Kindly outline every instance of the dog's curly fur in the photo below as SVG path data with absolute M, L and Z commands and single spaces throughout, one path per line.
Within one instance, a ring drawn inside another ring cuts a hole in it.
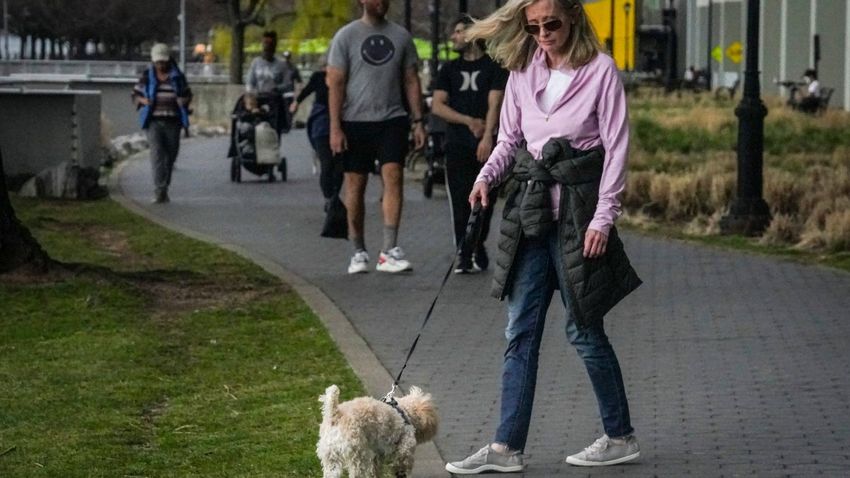
M 339 388 L 332 384 L 319 399 L 323 403 L 320 436 L 317 446 L 317 454 L 323 466 L 323 478 L 340 478 L 346 470 L 349 478 L 379 478 L 387 468 L 398 477 L 411 477 L 414 460 L 414 451 L 417 444 L 431 440 L 436 433 L 438 424 L 437 412 L 429 394 L 425 394 L 418 387 L 411 387 L 409 394 L 397 399 L 398 406 L 404 411 L 411 424 L 407 424 L 398 411 L 390 405 L 370 397 L 361 397 L 339 404 Z

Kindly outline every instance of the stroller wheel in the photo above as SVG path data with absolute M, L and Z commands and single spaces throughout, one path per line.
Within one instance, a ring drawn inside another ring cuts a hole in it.
M 270 183 L 274 183 L 276 180 L 275 172 L 274 171 L 274 167 L 270 167 L 268 171 L 268 182 Z
M 429 170 L 425 172 L 423 180 L 423 193 L 425 197 L 431 199 L 433 191 L 434 179 L 432 172 Z

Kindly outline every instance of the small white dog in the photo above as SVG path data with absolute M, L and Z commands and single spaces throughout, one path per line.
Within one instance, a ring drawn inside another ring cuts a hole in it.
M 349 478 L 380 478 L 385 467 L 399 477 L 410 477 L 414 462 L 414 451 L 417 444 L 431 440 L 436 433 L 438 424 L 437 412 L 429 394 L 425 394 L 418 387 L 411 387 L 409 394 L 397 399 L 396 406 L 368 397 L 361 397 L 339 404 L 339 388 L 332 384 L 319 399 L 323 404 L 319 440 L 317 444 L 317 454 L 323 466 L 323 478 L 340 478 L 346 470 Z

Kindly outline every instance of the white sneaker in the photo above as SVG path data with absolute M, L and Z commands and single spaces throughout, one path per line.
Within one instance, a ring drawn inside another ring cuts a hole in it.
M 404 253 L 402 249 L 397 246 L 386 252 L 381 251 L 376 266 L 376 271 L 395 273 L 412 270 L 410 262 L 404 259 Z
M 353 256 L 350 261 L 348 269 L 348 274 L 364 273 L 368 272 L 368 267 L 369 255 L 364 249 L 363 251 L 357 251 Z
M 610 438 L 606 435 L 604 435 L 592 444 L 579 453 L 567 457 L 566 462 L 573 465 L 582 466 L 603 466 L 619 464 L 633 460 L 640 456 L 640 449 L 637 441 L 635 437 L 631 435 L 617 439 Z

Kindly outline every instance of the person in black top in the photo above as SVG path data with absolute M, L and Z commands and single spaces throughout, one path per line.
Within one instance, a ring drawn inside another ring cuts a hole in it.
M 311 94 L 315 94 L 313 105 L 307 123 L 308 136 L 312 146 L 319 158 L 320 166 L 320 186 L 326 203 L 338 194 L 342 186 L 343 178 L 342 161 L 334 161 L 329 142 L 330 132 L 328 102 L 328 88 L 326 84 L 326 58 L 323 54 L 316 65 L 320 68 L 312 74 L 307 84 L 290 106 L 290 112 L 294 115 L 302 101 Z
M 456 21 L 451 37 L 454 50 L 461 54 L 459 58 L 445 64 L 439 71 L 433 94 L 432 112 L 449 123 L 446 133 L 446 177 L 454 230 L 455 246 L 459 246 L 464 237 L 466 224 L 471 211 L 468 198 L 478 173 L 492 151 L 500 109 L 508 74 L 485 53 L 483 42 L 470 43 L 465 40 L 465 31 L 473 20 L 465 16 Z M 485 208 L 479 243 L 474 248 L 473 257 L 459 257 L 454 273 L 473 273 L 487 268 L 489 261 L 484 244 L 488 231 L 493 208 Z M 496 192 L 490 191 L 494 198 Z

